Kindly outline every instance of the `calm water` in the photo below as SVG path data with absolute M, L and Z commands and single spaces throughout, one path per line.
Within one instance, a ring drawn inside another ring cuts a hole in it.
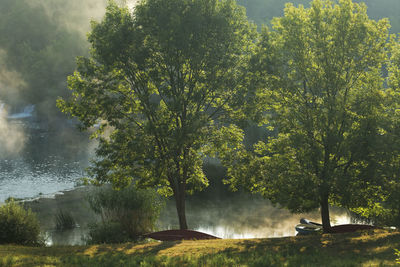
M 21 149 L 18 153 L 1 153 L 0 158 L 0 203 L 9 197 L 20 198 L 31 198 L 40 196 L 44 199 L 31 204 L 33 211 L 38 212 L 43 231 L 47 233 L 47 244 L 52 245 L 66 245 L 83 244 L 82 238 L 87 231 L 87 224 L 96 220 L 96 216 L 91 212 L 84 199 L 86 192 L 77 190 L 51 200 L 42 197 L 48 197 L 59 191 L 73 188 L 84 174 L 84 170 L 88 163 L 88 159 L 93 155 L 93 145 L 88 142 L 87 136 L 70 127 L 59 128 L 55 131 L 41 127 L 28 120 L 13 120 L 8 122 L 17 126 L 24 136 L 24 142 Z M 285 210 L 274 207 L 267 201 L 259 197 L 245 193 L 229 193 L 226 189 L 209 191 L 188 198 L 187 205 L 187 219 L 190 228 L 223 238 L 254 238 L 290 236 L 295 235 L 294 227 L 302 216 L 319 222 L 319 213 L 294 215 Z M 174 201 L 168 200 L 157 224 L 159 229 L 177 229 L 178 225 Z M 76 229 L 68 231 L 54 231 L 54 216 L 61 209 L 71 213 L 79 225 Z M 337 209 L 332 209 L 332 222 L 337 223 L 347 223 L 351 220 L 345 211 Z
M 292 214 L 285 210 L 272 206 L 268 201 L 256 196 L 245 193 L 239 193 L 205 198 L 201 195 L 188 198 L 186 211 L 189 228 L 223 238 L 258 238 L 292 236 L 296 234 L 294 227 L 304 217 L 319 222 L 319 213 L 297 214 Z M 52 245 L 65 245 L 84 244 L 83 238 L 87 231 L 87 224 L 96 220 L 96 216 L 89 209 L 84 199 L 86 187 L 78 190 L 67 192 L 54 200 L 42 199 L 40 204 L 32 204 L 33 210 L 39 213 L 43 228 L 48 234 L 47 244 Z M 166 206 L 162 212 L 157 224 L 158 229 L 162 230 L 179 228 L 174 201 L 168 199 Z M 80 227 L 73 230 L 65 231 L 54 231 L 54 215 L 60 209 L 70 212 Z M 350 223 L 350 218 L 346 211 L 335 208 L 331 208 L 332 224 Z
M 84 174 L 84 170 L 88 163 L 88 159 L 90 156 L 90 148 L 87 137 L 71 127 L 66 127 L 60 131 L 43 130 L 29 120 L 13 120 L 9 122 L 10 127 L 17 126 L 19 131 L 23 133 L 23 144 L 20 144 L 21 149 L 19 151 L 12 153 L 1 151 L 0 160 L 0 203 L 9 197 L 19 198 L 34 197 L 41 195 L 45 195 L 52 194 L 58 191 L 73 188 L 74 186 Z

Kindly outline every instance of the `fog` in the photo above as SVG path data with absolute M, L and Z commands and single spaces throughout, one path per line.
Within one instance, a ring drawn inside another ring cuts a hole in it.
M 87 56 L 89 52 L 89 45 L 86 38 L 92 20 L 99 21 L 104 14 L 107 0 L 18 0 L 1 0 L 0 5 L 0 67 L 0 203 L 10 196 L 19 198 L 49 195 L 61 190 L 73 188 L 84 174 L 84 169 L 88 166 L 97 145 L 95 141 L 90 141 L 87 134 L 77 131 L 77 121 L 69 119 L 66 115 L 62 114 L 56 106 L 56 100 L 60 97 L 67 97 L 70 93 L 67 87 L 67 76 L 73 73 L 76 66 L 75 59 L 79 56 Z M 133 8 L 135 1 L 119 1 L 121 5 L 125 4 Z
M 11 122 L 10 123 L 7 119 L 8 114 L 5 108 L 4 109 L 4 104 L 0 104 L 0 159 L 7 157 L 17 155 L 21 151 L 24 146 L 26 140 L 23 128 L 20 124 Z
M 3 14 L 0 18 L 0 100 L 8 105 L 11 112 L 16 112 L 25 105 L 34 104 L 39 119 L 51 125 L 56 125 L 67 118 L 55 107 L 55 102 L 58 97 L 67 97 L 69 93 L 65 78 L 75 70 L 75 57 L 88 55 L 89 48 L 86 36 L 90 29 L 90 20 L 100 21 L 105 12 L 107 0 L 17 0 L 1 0 L 0 5 L 0 10 Z M 283 10 L 286 0 L 238 0 L 238 3 L 246 7 L 249 19 L 255 22 L 259 25 L 264 24 L 268 25 L 271 18 L 283 15 Z M 397 15 L 400 11 L 400 1 L 392 0 L 366 0 L 369 15 L 376 20 L 388 16 L 392 24 L 392 32 L 399 32 L 400 26 L 400 20 Z M 120 5 L 125 4 L 132 9 L 138 0 L 119 0 Z M 296 0 L 292 2 L 296 5 L 301 4 L 308 5 L 309 0 Z
M 30 197 L 43 193 L 44 194 L 73 187 L 77 178 L 82 177 L 84 168 L 88 165 L 96 146 L 95 142 L 90 143 L 86 135 L 82 135 L 75 130 L 76 121 L 71 120 L 59 111 L 55 104 L 57 98 L 69 96 L 66 79 L 75 70 L 75 57 L 89 55 L 89 45 L 86 39 L 91 20 L 100 20 L 104 14 L 107 0 L 0 0 L 0 188 L 0 202 L 9 196 Z M 319 214 L 293 215 L 287 211 L 273 207 L 264 199 L 245 196 L 222 199 L 210 199 L 205 196 L 200 196 L 188 202 L 188 223 L 195 229 L 226 238 L 266 237 L 292 235 L 300 217 L 305 216 L 318 221 Z M 237 0 L 247 8 L 249 19 L 260 25 L 268 23 L 274 17 L 282 15 L 286 0 Z M 389 17 L 393 26 L 391 31 L 396 33 L 400 31 L 400 0 L 367 0 L 369 15 L 375 19 Z M 173 227 L 177 225 L 176 211 L 174 205 L 168 205 L 162 216 L 165 227 Z M 26 121 L 10 119 L 11 115 L 21 113 L 27 106 L 35 106 L 31 119 Z M 348 222 L 348 216 L 343 210 L 336 210 L 332 219 L 338 223 Z M 126 4 L 130 9 L 134 8 L 136 0 L 127 1 L 119 0 L 120 4 Z M 307 4 L 311 0 L 295 0 L 295 4 Z

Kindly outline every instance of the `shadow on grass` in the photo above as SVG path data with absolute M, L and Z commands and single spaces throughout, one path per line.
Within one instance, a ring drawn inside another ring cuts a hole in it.
M 102 245 L 99 250 L 90 253 L 89 256 L 85 250 L 85 255 L 66 255 L 60 258 L 61 264 L 64 266 L 134 266 L 175 266 L 172 264 L 167 264 L 171 259 L 165 256 L 158 256 L 157 254 L 161 251 L 175 246 L 182 242 L 178 241 L 172 241 L 170 242 L 160 242 L 157 244 L 152 243 L 138 244 L 127 243 L 123 245 L 111 246 L 110 247 Z
M 220 252 L 230 257 L 235 257 L 237 263 L 244 263 L 250 266 L 263 266 L 263 264 L 278 266 L 344 266 L 379 265 L 385 266 L 395 264 L 396 256 L 393 249 L 400 246 L 400 232 L 390 234 L 382 232 L 369 231 L 346 234 L 334 234 L 315 236 L 308 236 L 292 238 L 286 238 L 258 240 L 245 240 L 237 244 L 236 248 L 229 248 Z M 245 261 L 246 259 L 251 261 Z
M 75 254 L 71 250 L 52 259 L 48 257 L 50 253 L 46 253 L 47 257 L 35 262 L 42 264 L 53 264 L 65 266 L 244 266 L 358 266 L 367 265 L 380 266 L 394 265 L 396 256 L 393 248 L 400 248 L 400 232 L 391 233 L 379 232 L 359 232 L 359 233 L 293 237 L 270 239 L 253 239 L 229 241 L 220 244 L 215 241 L 202 243 L 195 246 L 191 242 L 190 249 L 185 247 L 183 242 L 173 252 L 159 253 L 180 244 L 182 242 L 167 242 L 135 244 L 106 245 L 74 248 Z M 202 252 L 192 253 L 197 250 Z M 54 249 L 53 253 L 58 254 Z
M 175 246 L 181 243 L 181 241 L 166 241 L 162 242 L 158 242 L 157 244 L 152 243 L 139 245 L 132 243 L 126 244 L 126 246 L 122 246 L 121 245 L 118 251 L 126 254 L 136 254 L 140 253 L 142 255 L 156 255 L 161 251 Z

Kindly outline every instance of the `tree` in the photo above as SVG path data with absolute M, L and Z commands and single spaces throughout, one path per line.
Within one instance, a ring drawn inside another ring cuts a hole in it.
M 383 224 L 400 226 L 400 170 L 400 96 L 400 42 L 393 35 L 390 40 L 389 53 L 389 61 L 387 65 L 388 75 L 387 83 L 388 87 L 386 91 L 387 96 L 387 100 L 385 104 L 386 108 L 386 116 L 391 119 L 386 120 L 385 134 L 386 140 L 384 150 L 388 152 L 381 162 L 384 171 L 387 177 L 384 189 L 385 194 L 383 203 L 373 203 L 372 207 L 364 208 L 360 208 L 355 211 L 364 217 Z
M 310 0 L 290 0 L 292 1 L 284 0 L 237 0 L 238 4 L 244 6 L 247 10 L 247 16 L 259 26 L 264 24 L 269 25 L 270 20 L 275 17 L 279 17 L 283 15 L 283 8 L 285 4 L 289 2 L 295 5 L 303 4 L 304 6 L 309 7 Z M 375 20 L 383 18 L 389 18 L 391 26 L 389 30 L 393 33 L 400 33 L 400 19 L 398 15 L 400 8 L 400 2 L 396 0 L 381 0 L 378 2 L 375 0 L 354 0 L 354 2 L 365 3 L 368 7 L 368 13 L 369 17 Z
M 389 181 L 387 191 L 390 193 L 387 200 L 385 201 L 390 210 L 393 219 L 390 221 L 400 228 L 400 176 L 400 101 L 400 44 L 399 39 L 392 38 L 391 45 L 390 62 L 388 67 L 389 73 L 388 81 L 389 87 L 388 94 L 390 95 L 391 115 L 392 119 L 389 127 L 391 135 L 390 143 L 390 147 L 394 152 L 387 165 L 387 170 L 391 179 Z
M 187 228 L 185 209 L 185 194 L 205 187 L 208 183 L 202 169 L 203 159 L 207 156 L 215 156 L 216 147 L 225 147 L 231 138 L 237 140 L 242 132 L 230 124 L 230 118 L 236 113 L 232 106 L 238 104 L 242 98 L 244 70 L 251 53 L 256 33 L 255 28 L 247 21 L 244 10 L 240 8 L 231 0 L 147 0 L 139 3 L 131 14 L 127 8 L 122 8 L 111 2 L 108 6 L 103 21 L 92 25 L 89 41 L 92 47 L 90 58 L 79 58 L 77 71 L 68 80 L 69 88 L 73 91 L 72 98 L 66 101 L 60 100 L 59 105 L 62 110 L 78 118 L 82 123 L 83 128 L 87 129 L 97 123 L 101 124 L 96 136 L 100 140 L 95 164 L 90 173 L 97 182 L 111 182 L 116 187 L 124 187 L 132 181 L 143 187 L 156 187 L 160 193 L 174 196 L 181 230 Z
M 382 69 L 387 59 L 388 20 L 381 20 L 377 22 L 368 18 L 365 4 L 356 4 L 349 0 L 341 0 L 336 4 L 332 1 L 314 0 L 308 10 L 302 6 L 296 7 L 290 4 L 286 5 L 284 17 L 273 20 L 273 31 L 263 30 L 258 51 L 253 60 L 258 67 L 259 75 L 264 76 L 263 86 L 259 93 L 259 102 L 265 105 L 265 124 L 275 130 L 267 141 L 257 143 L 254 149 L 255 153 L 239 153 L 223 161 L 235 163 L 235 167 L 229 167 L 230 182 L 234 185 L 244 184 L 253 191 L 260 192 L 275 203 L 279 203 L 294 212 L 306 212 L 320 207 L 324 231 L 330 232 L 329 204 L 347 207 L 364 207 L 383 200 L 384 194 L 382 185 L 388 174 L 384 173 L 386 155 L 394 156 L 388 148 L 386 127 L 390 124 L 390 116 L 386 115 L 387 93 L 384 89 Z

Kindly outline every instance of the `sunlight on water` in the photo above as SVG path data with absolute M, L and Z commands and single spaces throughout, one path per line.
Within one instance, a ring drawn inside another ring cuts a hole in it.
M 87 138 L 84 138 L 77 130 L 70 127 L 58 132 L 53 132 L 39 128 L 32 121 L 26 120 L 12 120 L 13 124 L 18 124 L 24 133 L 25 141 L 22 148 L 16 153 L 8 153 L 3 151 L 0 158 L 0 203 L 9 197 L 18 198 L 29 198 L 44 195 L 53 194 L 61 190 L 70 189 L 74 187 L 78 180 L 84 176 L 84 169 L 87 165 L 87 160 L 89 152 Z
M 295 227 L 299 222 L 301 218 L 306 218 L 315 222 L 320 222 L 320 213 L 317 211 L 311 213 L 295 214 L 290 213 L 288 210 L 273 206 L 269 201 L 259 196 L 245 193 L 239 193 L 226 196 L 219 196 L 219 199 L 195 197 L 188 199 L 186 212 L 189 228 L 222 238 L 264 238 L 292 236 L 296 235 Z M 159 226 L 160 229 L 179 229 L 177 218 L 174 204 L 171 200 L 161 214 Z M 338 208 L 330 208 L 332 224 L 350 223 L 350 217 L 346 210 Z
M 29 121 L 18 120 L 13 123 L 19 122 L 27 139 L 22 150 L 16 154 L 3 154 L 0 158 L 0 203 L 9 197 L 22 198 L 42 197 L 40 207 L 33 207 L 34 212 L 40 211 L 40 219 L 43 229 L 48 235 L 48 245 L 55 244 L 65 245 L 82 244 L 82 236 L 87 232 L 87 225 L 95 219 L 84 198 L 84 191 L 75 190 L 58 196 L 54 200 L 46 199 L 54 196 L 56 192 L 73 188 L 79 179 L 84 176 L 84 170 L 93 150 L 93 144 L 69 127 L 57 133 L 31 126 Z M 186 210 L 189 228 L 223 238 L 259 238 L 292 236 L 296 234 L 294 227 L 302 217 L 318 222 L 320 217 L 319 212 L 304 214 L 292 214 L 288 211 L 274 206 L 268 201 L 258 196 L 251 195 L 247 193 L 229 193 L 226 189 L 188 197 Z M 54 230 L 54 216 L 61 207 L 65 210 L 69 210 L 82 228 L 62 232 Z M 169 200 L 158 221 L 158 229 L 179 229 L 177 218 L 174 200 Z M 350 223 L 350 219 L 347 213 L 338 209 L 332 209 L 332 224 Z
M 83 172 L 79 163 L 60 164 L 60 159 L 50 158 L 43 162 L 35 162 L 33 161 L 27 162 L 21 159 L 5 160 L 0 160 L 0 203 L 10 196 L 17 198 L 35 197 L 41 194 L 45 195 L 54 193 L 58 191 L 73 188 L 77 180 L 83 176 Z

